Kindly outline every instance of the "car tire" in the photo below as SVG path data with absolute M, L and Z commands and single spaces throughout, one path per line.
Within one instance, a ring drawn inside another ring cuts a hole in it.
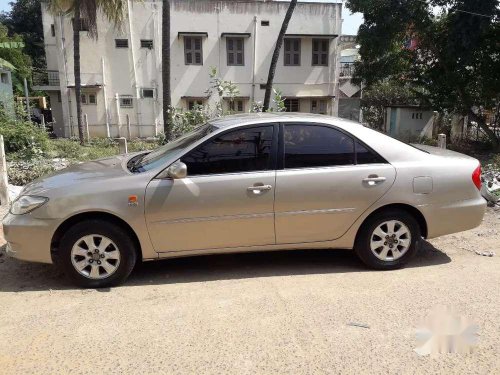
M 356 239 L 354 249 L 359 258 L 370 268 L 381 270 L 390 270 L 400 268 L 406 264 L 416 253 L 421 240 L 421 233 L 419 225 L 415 218 L 407 212 L 402 210 L 388 210 L 382 212 L 367 219 L 360 229 Z
M 100 288 L 116 286 L 124 282 L 133 270 L 137 259 L 136 246 L 128 233 L 120 226 L 105 220 L 87 220 L 78 223 L 71 227 L 63 236 L 57 253 L 58 263 L 70 281 L 81 287 L 88 288 Z

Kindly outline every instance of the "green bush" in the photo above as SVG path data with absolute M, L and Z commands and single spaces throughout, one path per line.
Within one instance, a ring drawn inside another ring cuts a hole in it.
M 5 149 L 6 153 L 17 153 L 24 158 L 36 157 L 49 150 L 49 138 L 46 132 L 36 125 L 24 120 L 17 119 L 6 114 L 0 109 L 0 134 L 4 136 Z

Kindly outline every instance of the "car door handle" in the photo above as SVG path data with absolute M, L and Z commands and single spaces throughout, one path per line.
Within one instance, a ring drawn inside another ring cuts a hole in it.
M 247 188 L 247 191 L 252 192 L 255 194 L 261 194 L 262 192 L 269 191 L 273 188 L 272 187 L 271 185 L 256 185 Z
M 362 182 L 366 183 L 371 186 L 384 182 L 387 179 L 384 177 L 374 176 L 370 176 L 362 180 L 364 181 Z

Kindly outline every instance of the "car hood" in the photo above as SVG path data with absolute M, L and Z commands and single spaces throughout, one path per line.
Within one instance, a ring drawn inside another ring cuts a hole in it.
M 58 189 L 76 185 L 81 188 L 87 184 L 99 183 L 101 184 L 106 180 L 110 180 L 129 175 L 130 174 L 123 165 L 130 155 L 122 155 L 113 157 L 82 163 L 72 165 L 64 169 L 38 179 L 25 186 L 21 193 L 34 195 L 41 194 L 49 190 Z

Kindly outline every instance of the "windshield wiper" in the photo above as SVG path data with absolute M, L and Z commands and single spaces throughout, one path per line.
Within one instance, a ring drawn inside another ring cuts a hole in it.
M 145 156 L 149 154 L 149 152 L 140 155 L 136 157 L 133 161 L 129 161 L 129 170 L 133 173 L 137 172 L 139 170 L 139 166 Z

